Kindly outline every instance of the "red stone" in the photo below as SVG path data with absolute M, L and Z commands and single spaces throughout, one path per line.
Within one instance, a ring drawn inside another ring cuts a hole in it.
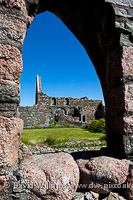
M 126 197 L 131 200 L 133 200 L 133 169 L 128 176 L 127 181 L 125 185 L 125 189 L 126 187 L 125 191 Z M 123 187 L 124 187 L 124 186 L 123 185 Z
M 21 77 L 23 67 L 22 66 L 22 56 L 20 51 L 15 47 L 8 45 L 0 44 L 0 79 L 7 79 L 5 80 L 14 81 L 19 87 L 20 81 L 20 75 Z
M 76 163 L 72 157 L 71 155 L 64 153 L 57 153 L 55 154 L 35 155 L 30 157 L 23 162 L 20 167 L 21 171 L 28 179 L 31 191 L 42 199 L 61 200 L 71 200 L 75 193 L 78 186 L 79 180 L 79 169 Z
M 122 63 L 124 76 L 132 76 L 133 74 L 133 48 L 131 45 L 130 47 L 124 46 L 123 48 L 123 52 Z
M 20 143 L 22 133 L 23 129 L 23 121 L 20 119 L 16 118 L 8 119 L 10 118 L 1 117 L 0 115 L 0 166 L 11 166 L 15 163 L 17 162 L 18 158 L 18 151 Z
M 0 192 L 4 189 L 6 182 L 6 177 L 4 176 L 0 176 Z
M 86 189 L 97 193 L 107 193 L 113 190 L 114 188 L 119 186 L 125 182 L 127 178 L 129 171 L 129 167 L 130 161 L 126 160 L 127 159 L 120 160 L 110 157 L 102 156 L 100 157 L 92 158 L 89 160 L 77 160 L 78 165 L 80 169 L 80 185 L 86 185 Z

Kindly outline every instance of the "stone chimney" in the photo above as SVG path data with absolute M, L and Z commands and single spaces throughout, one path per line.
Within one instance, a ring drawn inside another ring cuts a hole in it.
M 42 89 L 41 80 L 41 76 L 40 78 L 38 74 L 36 80 L 36 99 L 35 100 L 37 105 L 38 101 L 38 97 L 39 93 L 42 93 Z

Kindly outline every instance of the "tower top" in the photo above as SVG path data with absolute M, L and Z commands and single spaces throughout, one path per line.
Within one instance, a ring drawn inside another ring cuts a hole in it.
M 42 91 L 41 79 L 42 78 L 38 76 L 40 75 L 37 75 L 36 82 L 36 89 L 37 93 L 41 93 Z
M 39 93 L 43 92 L 42 91 L 41 80 L 41 76 L 40 78 L 37 74 L 36 81 L 36 90 L 35 101 L 36 105 L 38 103 Z

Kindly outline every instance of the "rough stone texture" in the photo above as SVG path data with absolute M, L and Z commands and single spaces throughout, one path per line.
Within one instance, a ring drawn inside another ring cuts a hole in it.
M 5 186 L 6 180 L 5 176 L 0 176 L 0 193 L 4 188 Z
M 74 198 L 71 200 L 84 200 L 84 194 L 80 192 L 76 192 Z
M 125 190 L 126 197 L 129 199 L 133 200 L 133 169 L 132 169 L 129 174 L 127 180 L 126 184 L 128 184 L 128 186 Z
M 95 193 L 91 191 L 90 192 L 86 192 L 85 195 L 85 199 L 88 200 L 98 200 L 99 194 L 97 193 Z
M 106 127 L 108 147 L 109 151 L 115 155 L 116 157 L 133 159 L 133 120 L 132 116 L 133 112 L 132 98 L 133 90 L 133 70 L 132 72 L 133 54 L 133 4 L 132 0 L 125 0 L 85 1 L 76 1 L 66 0 L 68 1 L 50 0 L 0 0 L 0 64 L 0 89 L 0 115 L 11 118 L 16 116 L 16 106 L 19 102 L 19 96 L 17 92 L 13 96 L 14 88 L 12 86 L 10 92 L 2 93 L 1 91 L 6 91 L 6 87 L 3 81 L 9 81 L 14 82 L 15 88 L 19 87 L 19 81 L 22 69 L 22 58 L 21 54 L 23 42 L 27 29 L 31 23 L 35 15 L 47 10 L 53 13 L 63 21 L 64 23 L 77 38 L 81 42 L 94 65 L 102 86 L 106 107 Z M 1 121 L 0 127 L 1 125 L 2 138 L 6 139 L 9 133 L 11 133 L 9 142 L 12 138 L 17 132 L 17 128 L 22 123 L 17 119 L 11 119 L 0 117 Z M 9 158 L 9 154 L 7 152 L 14 148 L 7 144 L 5 140 L 1 140 L 0 145 L 2 148 L 0 155 L 2 156 L 0 162 L 6 165 L 14 163 L 17 159 L 16 147 L 14 152 L 14 158 Z M 40 123 L 45 123 L 41 119 Z M 19 144 L 18 140 L 17 140 L 17 147 Z M 5 144 L 7 148 L 3 149 Z M 4 154 L 3 150 L 7 153 Z M 40 107 L 40 113 L 42 108 Z M 5 126 L 6 123 L 7 129 Z M 132 190 L 131 188 L 130 195 Z
M 21 119 L 13 118 L 11 119 L 3 117 L 0 117 L 0 167 L 12 166 L 16 161 L 17 163 L 18 157 L 18 151 L 21 137 L 23 128 L 23 121 Z
M 26 180 L 20 173 L 18 164 L 16 163 L 17 164 L 10 166 L 12 167 L 1 168 L 0 166 L 0 189 L 2 189 L 0 193 L 0 199 L 3 200 L 12 200 L 16 199 L 23 200 L 42 200 L 39 198 L 29 190 L 25 186 L 26 184 L 27 183 L 22 181 Z
M 1 61 L 1 78 L 13 81 L 19 85 L 19 79 L 22 69 L 21 51 L 24 38 L 28 27 L 36 14 L 43 12 L 47 10 L 53 13 L 63 21 L 65 25 L 69 28 L 85 48 L 93 63 L 101 83 L 105 100 L 107 115 L 106 113 L 108 148 L 120 157 L 132 157 L 132 149 L 131 140 L 132 134 L 129 133 L 132 131 L 132 111 L 125 110 L 125 106 L 130 105 L 130 110 L 133 109 L 126 98 L 132 100 L 132 57 L 133 37 L 132 32 L 133 28 L 132 17 L 133 19 L 132 0 L 125 1 L 125 0 L 118 1 L 114 0 L 98 1 L 90 1 L 76 2 L 68 0 L 67 2 L 63 1 L 61 2 L 53 0 L 40 1 L 36 0 L 31 1 L 29 0 L 9 0 L 11 1 L 3 0 L 1 2 L 0 13 L 1 35 L 0 42 L 2 50 Z M 7 113 L 8 117 L 12 117 L 12 114 Z M 111 123 L 112 119 L 116 123 Z M 3 110 L 4 117 L 6 114 Z M 5 99 L 4 95 L 1 99 Z M 120 126 L 120 130 L 116 128 Z M 42 124 L 45 122 L 41 120 Z
M 0 44 L 0 61 L 1 59 L 0 66 L 1 66 L 0 69 L 0 79 L 3 79 L 13 81 L 19 85 L 20 81 L 20 77 L 22 72 L 22 56 L 20 51 L 15 47 L 13 47 L 9 45 Z
M 123 70 L 124 76 L 129 77 L 129 81 L 131 77 L 130 77 L 133 73 L 133 63 L 132 65 L 133 61 L 133 55 L 132 57 L 133 53 L 133 47 L 128 47 L 124 46 L 123 49 L 122 66 L 123 65 L 124 66 Z M 130 84 L 131 86 L 131 83 Z
M 0 83 L 0 116 L 8 117 L 11 118 L 16 117 L 17 113 L 17 107 L 20 101 L 20 98 L 18 92 L 19 92 L 19 88 L 17 84 L 12 81 L 6 80 L 2 80 L 1 78 Z
M 112 191 L 115 187 L 115 186 L 123 184 L 126 180 L 129 173 L 129 168 L 130 162 L 127 160 L 126 159 L 120 160 L 114 158 L 103 156 L 100 157 L 92 158 L 89 160 L 77 160 L 77 163 L 80 169 L 80 184 L 86 184 L 86 188 L 87 190 L 91 190 L 95 192 L 103 194 Z
M 73 159 L 69 154 L 62 153 L 58 153 L 56 154 L 36 155 L 32 156 L 24 161 L 21 165 L 20 168 L 21 168 L 21 172 L 27 177 L 28 177 L 29 185 L 30 183 L 32 187 L 30 188 L 36 195 L 42 199 L 46 199 L 57 200 L 61 199 L 68 200 L 66 199 L 71 200 L 75 193 L 79 182 L 79 169 L 76 163 Z
M 116 193 L 111 192 L 109 196 L 105 199 L 103 200 L 126 200 L 126 199 Z

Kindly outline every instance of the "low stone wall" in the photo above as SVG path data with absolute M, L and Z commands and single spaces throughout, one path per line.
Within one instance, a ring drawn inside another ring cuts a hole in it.
M 132 185 L 129 168 L 130 161 L 125 159 L 121 160 L 112 157 L 109 153 L 106 148 L 98 149 L 100 148 L 91 148 L 83 147 L 78 149 L 72 148 L 67 148 L 63 150 L 47 147 L 27 146 L 24 144 L 22 142 L 19 151 L 19 163 L 12 166 L 12 167 L 4 169 L 0 169 L 0 198 L 3 200 L 11 200 L 15 199 L 28 200 L 39 200 L 43 199 L 62 200 L 117 200 L 133 199 L 131 194 L 132 190 Z M 61 184 L 63 188 L 53 187 L 57 184 Z M 125 193 L 124 197 L 120 196 L 121 190 Z M 113 193 L 113 192 L 118 185 L 117 192 L 119 193 Z M 44 185 L 48 183 L 48 188 Z M 79 169 L 80 171 L 80 177 L 79 174 Z

